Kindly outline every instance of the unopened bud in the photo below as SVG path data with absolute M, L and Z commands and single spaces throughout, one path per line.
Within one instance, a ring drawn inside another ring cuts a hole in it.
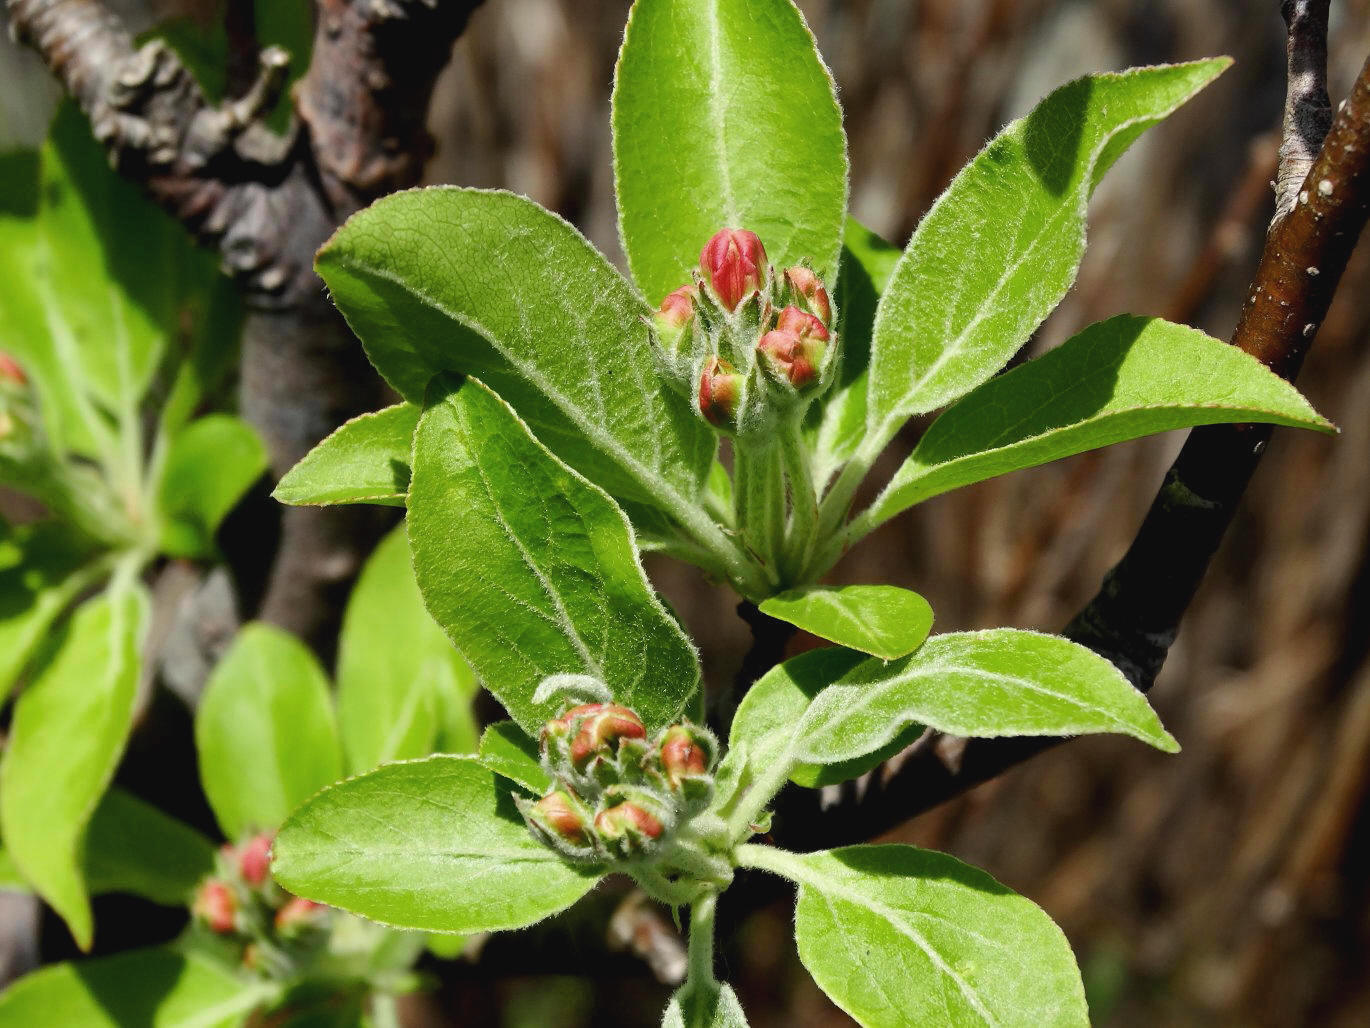
M 256 887 L 266 882 L 269 874 L 270 852 L 273 836 L 266 832 L 253 837 L 237 851 L 238 868 L 244 880 L 250 885 Z
M 200 885 L 193 902 L 192 909 L 193 915 L 207 925 L 216 934 L 228 934 L 234 931 L 236 918 L 237 902 L 232 890 L 225 882 L 216 879 L 212 879 Z
M 27 378 L 21 366 L 6 353 L 0 351 L 0 382 L 7 382 L 15 385 L 24 386 L 27 382 Z
M 329 908 L 325 905 L 300 897 L 292 897 L 277 911 L 274 921 L 275 929 L 278 935 L 288 938 L 300 935 L 306 931 L 321 927 L 326 918 Z
M 786 281 L 797 297 L 802 299 L 809 312 L 813 314 L 826 326 L 831 324 L 831 306 L 828 293 L 823 282 L 813 270 L 802 265 L 789 268 L 785 273 Z
M 773 367 L 797 389 L 805 387 L 817 379 L 829 336 L 826 328 L 820 320 L 794 306 L 788 306 L 781 312 L 776 329 L 765 334 L 758 344 L 758 350 L 771 359 Z
M 708 773 L 710 754 L 703 741 L 691 727 L 684 725 L 676 725 L 668 729 L 662 737 L 660 748 L 660 760 L 668 780 L 674 786 L 678 786 L 682 779 L 704 776 Z
M 586 818 L 579 805 L 566 792 L 558 790 L 547 795 L 532 805 L 528 818 L 545 831 L 577 846 L 587 845 L 588 839 Z
M 661 821 L 647 810 L 633 802 L 623 802 L 602 811 L 595 817 L 594 828 L 606 842 L 628 839 L 646 841 L 658 839 L 664 831 Z
M 726 426 L 730 424 L 736 409 L 743 377 L 736 373 L 729 363 L 719 358 L 713 358 L 706 365 L 701 376 L 698 395 L 699 410 L 702 416 L 713 425 Z
M 659 326 L 666 329 L 677 330 L 684 326 L 693 316 L 696 287 L 692 285 L 685 285 L 668 294 L 663 300 L 658 311 L 654 317 Z
M 570 746 L 570 757 L 573 765 L 580 769 L 596 755 L 611 755 L 619 739 L 640 739 L 646 736 L 645 727 L 636 713 L 625 707 L 614 704 L 593 704 L 581 716 L 580 727 Z
M 760 239 L 754 233 L 744 230 L 725 228 L 714 235 L 701 251 L 700 266 L 723 307 L 730 311 L 735 311 L 746 297 L 761 289 L 767 270 L 767 257 Z

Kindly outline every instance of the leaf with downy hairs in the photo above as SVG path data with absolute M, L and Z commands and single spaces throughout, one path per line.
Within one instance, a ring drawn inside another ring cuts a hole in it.
M 819 637 L 849 648 L 890 660 L 905 656 L 924 643 L 933 624 L 933 610 L 924 598 L 909 590 L 887 585 L 851 585 L 847 586 L 808 586 L 771 597 L 759 604 L 763 613 L 794 625 Z
M 871 529 L 918 502 L 959 487 L 1089 450 L 1163 431 L 1224 422 L 1259 422 L 1334 432 L 1295 388 L 1248 354 L 1196 330 L 1153 318 L 1121 316 L 1093 325 L 1055 349 L 981 385 L 941 414 L 925 433 L 913 453 L 862 519 L 862 528 Z
M 429 381 L 441 371 L 477 375 L 519 412 L 545 446 L 610 492 L 673 512 L 692 507 L 716 449 L 716 436 L 660 378 L 643 318 L 648 309 L 632 287 L 571 225 L 526 199 L 509 193 L 445 187 L 392 193 L 351 218 L 318 253 L 317 268 L 377 370 L 408 400 L 421 404 Z
M 747 844 L 738 850 L 741 864 L 771 871 L 797 883 L 796 938 L 801 959 L 823 991 L 862 1025 L 878 1028 L 912 1025 L 986 1026 L 992 1028 L 1088 1025 L 1088 1013 L 1080 974 L 1066 937 L 1045 912 L 979 870 L 946 855 L 903 845 L 856 846 L 807 854 L 794 854 Z
M 280 502 L 293 505 L 320 505 L 364 503 L 392 506 L 404 506 L 410 478 L 410 459 L 413 435 L 421 409 L 418 405 L 405 402 L 377 412 L 360 415 L 347 422 L 319 443 L 282 477 L 272 495 Z
M 662 1028 L 748 1028 L 748 1023 L 741 1005 L 733 989 L 726 983 L 710 983 L 703 985 L 688 982 L 672 996 L 663 1017 Z
M 482 735 L 478 753 L 481 762 L 490 770 L 520 785 L 539 796 L 545 794 L 551 786 L 551 779 L 540 763 L 538 744 L 512 721 L 501 721 L 489 726 Z
M 1144 130 L 1170 114 L 1225 69 L 1231 61 L 1220 59 L 1083 77 L 1055 91 L 1023 119 L 1009 125 L 963 170 L 925 216 L 909 243 L 879 304 L 871 356 L 867 419 L 873 447 L 890 439 L 906 417 L 936 409 L 968 392 L 1000 370 L 1062 298 L 1073 281 L 1084 249 L 1086 208 L 1089 197 L 1102 175 Z
M 514 805 L 508 786 L 472 757 L 436 756 L 417 761 L 391 764 L 324 789 L 293 814 L 273 842 L 274 879 L 291 892 L 392 926 L 429 931 L 465 933 L 514 929 L 533 924 L 571 905 L 593 886 L 600 875 L 568 864 L 548 847 L 535 840 Z
M 699 669 L 694 649 L 676 620 L 655 594 L 640 564 L 627 518 L 610 497 L 549 453 L 502 400 L 474 378 L 459 383 L 437 380 L 416 432 L 408 530 L 418 582 L 428 608 L 482 681 L 530 736 L 566 706 L 560 698 L 534 699 L 539 682 L 554 674 L 587 674 L 606 683 L 617 701 L 635 709 L 651 731 L 675 720 L 698 685 Z
M 800 11 L 788 0 L 637 0 L 631 10 L 617 67 L 613 103 L 614 166 L 621 234 L 633 277 L 652 304 L 689 280 L 703 246 L 722 227 L 747 229 L 759 235 L 771 262 L 780 269 L 808 258 L 831 283 L 836 274 L 847 196 L 846 142 L 834 84 Z

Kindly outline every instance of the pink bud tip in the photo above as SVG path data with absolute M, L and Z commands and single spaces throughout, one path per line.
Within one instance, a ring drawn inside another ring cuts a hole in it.
M 270 862 L 270 852 L 273 836 L 269 833 L 264 833 L 251 838 L 238 852 L 238 866 L 244 880 L 253 887 L 262 885 L 268 878 Z
M 645 727 L 636 713 L 625 707 L 613 704 L 592 704 L 576 710 L 583 710 L 580 728 L 571 744 L 570 755 L 573 765 L 582 766 L 595 754 L 609 751 L 621 738 L 645 738 Z
M 704 749 L 699 745 L 690 729 L 683 725 L 677 725 L 669 729 L 664 735 L 660 750 L 662 765 L 671 781 L 676 783 L 680 778 L 702 776 L 707 772 L 707 755 Z
M 723 306 L 730 311 L 735 310 L 748 295 L 760 289 L 766 274 L 767 260 L 764 248 L 758 236 L 750 231 L 726 228 L 716 233 L 701 251 L 700 265 Z
M 581 814 L 567 794 L 561 791 L 555 791 L 540 799 L 534 806 L 535 817 L 547 828 L 566 841 L 582 846 L 587 842 L 585 822 Z
M 792 305 L 786 307 L 779 316 L 777 326 L 778 331 L 793 333 L 803 339 L 813 339 L 825 341 L 830 337 L 824 323 L 817 318 Z
M 212 879 L 201 885 L 195 897 L 192 908 L 196 917 L 200 919 L 216 934 L 228 934 L 234 931 L 237 902 L 231 889 L 225 882 Z
M 712 425 L 723 425 L 729 421 L 735 409 L 740 378 L 728 362 L 714 357 L 705 368 L 701 376 L 698 398 L 700 412 Z
M 0 352 L 0 381 L 7 381 L 21 386 L 27 383 L 26 375 L 20 365 L 4 352 Z
M 825 326 L 831 323 L 831 308 L 829 296 L 823 282 L 815 272 L 805 266 L 795 266 L 786 270 L 785 277 L 795 293 L 804 298 L 813 314 L 817 316 Z
M 328 908 L 324 905 L 301 897 L 291 897 L 277 912 L 275 918 L 275 927 L 278 933 L 288 933 L 293 930 L 317 922 Z
M 680 328 L 693 317 L 696 288 L 691 285 L 686 285 L 670 293 L 663 299 L 658 312 L 658 320 L 662 325 L 674 329 Z
M 795 388 L 803 388 L 818 377 L 818 364 L 829 336 L 826 328 L 819 319 L 793 306 L 788 306 L 781 312 L 776 329 L 765 334 L 758 343 L 758 350 L 769 356 Z
M 659 820 L 643 808 L 631 802 L 625 802 L 601 811 L 595 818 L 595 828 L 603 835 L 610 838 L 620 837 L 632 831 L 651 839 L 660 838 L 664 828 Z

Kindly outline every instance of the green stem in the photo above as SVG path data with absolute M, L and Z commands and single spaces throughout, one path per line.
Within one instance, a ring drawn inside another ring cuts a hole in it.
M 811 456 L 804 442 L 801 423 L 797 419 L 786 426 L 781 438 L 783 463 L 792 509 L 784 547 L 783 566 L 786 580 L 793 584 L 802 584 L 808 580 L 801 577 L 812 556 L 812 551 L 818 538 L 819 518 L 819 507 L 812 470 Z
M 791 744 L 786 751 L 772 759 L 762 773 L 750 786 L 739 790 L 739 796 L 733 800 L 735 806 L 728 820 L 728 832 L 730 839 L 743 840 L 753 834 L 750 827 L 786 783 L 795 763 Z
M 703 983 L 715 984 L 714 969 L 714 942 L 717 893 L 709 892 L 697 899 L 691 907 L 688 947 L 688 980 L 697 987 Z
M 769 587 L 762 595 L 766 595 L 780 582 L 779 559 L 784 533 L 785 504 L 783 466 L 780 447 L 773 445 L 758 447 L 739 439 L 734 448 L 735 505 L 737 524 L 745 544 L 755 555 L 765 573 Z
M 736 850 L 739 866 L 767 871 L 799 883 L 803 883 L 809 880 L 810 876 L 799 855 L 771 846 L 755 844 L 744 844 Z

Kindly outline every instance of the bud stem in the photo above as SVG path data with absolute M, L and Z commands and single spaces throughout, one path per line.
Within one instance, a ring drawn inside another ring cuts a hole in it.
M 785 527 L 785 491 L 781 447 L 772 444 L 759 447 L 749 440 L 739 439 L 734 444 L 734 484 L 737 521 L 744 543 L 762 564 L 771 587 L 778 586 L 781 581 L 779 566 Z
M 716 982 L 714 975 L 714 941 L 717 894 L 709 891 L 696 900 L 691 907 L 689 925 L 688 952 L 688 980 L 698 987 L 705 983 L 712 984 Z
M 791 508 L 791 514 L 786 536 L 783 563 L 786 581 L 791 584 L 801 584 L 806 580 L 801 577 L 813 555 L 813 550 L 818 536 L 819 509 L 809 452 L 802 437 L 802 426 L 796 418 L 784 426 L 781 437 L 782 456 Z

